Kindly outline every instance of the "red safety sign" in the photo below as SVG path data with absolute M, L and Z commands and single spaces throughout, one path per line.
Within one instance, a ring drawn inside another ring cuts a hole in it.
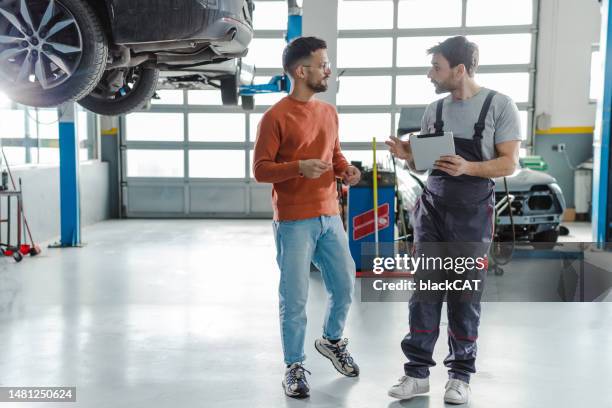
M 374 234 L 374 211 L 373 209 L 357 215 L 352 219 L 353 233 L 353 240 L 359 240 L 369 235 Z M 378 211 L 378 231 L 382 230 L 390 225 L 389 218 L 389 203 L 386 203 L 379 206 Z

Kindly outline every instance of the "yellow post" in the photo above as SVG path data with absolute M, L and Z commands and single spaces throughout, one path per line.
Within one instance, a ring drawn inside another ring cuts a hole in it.
M 376 146 L 376 139 L 375 136 L 372 140 L 373 158 L 373 198 L 374 220 L 375 248 L 375 253 L 377 258 L 379 255 L 379 248 L 378 244 L 379 240 L 378 233 L 378 197 L 377 174 Z

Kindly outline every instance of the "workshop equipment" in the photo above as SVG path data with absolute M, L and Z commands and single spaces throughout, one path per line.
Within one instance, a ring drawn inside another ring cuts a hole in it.
M 22 247 L 20 242 L 20 248 L 23 255 L 30 254 L 30 256 L 36 256 L 42 252 L 40 246 L 34 242 L 30 228 L 24 213 L 21 199 L 22 183 L 20 177 L 19 182 L 19 208 L 23 221 L 30 243 L 29 245 L 25 244 Z M 14 181 L 10 167 L 3 148 L 0 148 L 6 168 L 11 184 L 14 190 L 16 190 L 16 185 Z M 9 219 L 10 217 L 10 209 L 9 211 Z M 19 223 L 19 224 L 21 228 L 21 223 Z M 2 183 L 4 184 L 4 180 Z M 10 233 L 9 238 L 10 240 Z
M 394 235 L 395 213 L 394 205 L 395 191 L 395 178 L 393 172 L 376 168 L 366 169 L 362 168 L 361 162 L 351 162 L 362 172 L 362 177 L 359 183 L 349 188 L 348 193 L 348 235 L 350 252 L 355 262 L 358 274 L 370 268 L 362 264 L 365 257 L 374 255 L 377 233 L 379 248 L 379 256 L 390 257 L 394 256 Z M 375 211 L 373 207 L 375 191 L 377 206 Z M 376 189 L 374 189 L 374 180 L 376 180 Z M 373 178 L 376 171 L 376 179 Z
M 0 191 L 0 255 L 9 256 L 13 257 L 16 262 L 20 262 L 25 254 L 20 251 L 27 248 L 22 247 L 21 236 L 23 216 L 22 209 L 22 196 L 20 191 Z M 12 229 L 15 223 L 17 227 L 16 240 L 16 244 L 12 244 L 11 237 L 12 239 Z M 6 199 L 7 217 L 2 219 L 2 209 L 4 200 Z M 6 224 L 6 242 L 2 242 L 2 228 L 3 224 Z M 12 211 L 12 201 L 16 201 L 17 207 L 16 211 Z M 29 252 L 29 245 L 27 249 Z

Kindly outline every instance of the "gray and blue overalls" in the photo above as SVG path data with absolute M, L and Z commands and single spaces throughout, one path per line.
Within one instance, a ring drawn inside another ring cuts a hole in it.
M 426 186 L 413 211 L 414 244 L 413 255 L 438 256 L 466 256 L 481 257 L 488 252 L 493 233 L 494 183 L 491 179 L 466 175 L 452 176 L 442 171 L 433 170 L 428 178 Z M 439 332 L 442 304 L 445 297 L 447 302 L 449 354 L 443 362 L 449 370 L 449 377 L 469 382 L 470 376 L 475 370 L 478 330 L 481 310 L 480 301 L 482 286 L 479 291 L 449 291 L 445 293 L 418 291 L 411 297 L 409 304 L 409 322 L 410 330 L 401 343 L 402 349 L 409 361 L 404 366 L 406 375 L 418 378 L 429 377 L 429 368 L 435 365 L 432 355 Z M 486 98 L 477 122 L 474 127 L 473 139 L 454 138 L 456 154 L 468 161 L 484 161 L 481 148 L 486 116 L 496 92 L 491 90 Z M 487 268 L 479 270 L 473 269 L 460 275 L 453 272 L 442 271 L 418 270 L 415 275 L 415 281 L 429 280 L 437 282 L 446 280 L 465 279 L 481 279 L 483 285 Z M 440 134 L 445 130 L 442 118 L 443 100 L 438 100 L 436 108 L 435 132 Z

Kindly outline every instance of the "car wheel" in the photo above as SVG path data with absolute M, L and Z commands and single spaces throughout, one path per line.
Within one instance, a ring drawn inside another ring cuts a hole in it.
M 242 106 L 243 110 L 247 111 L 251 111 L 254 110 L 255 106 L 255 102 L 254 97 L 253 95 L 242 95 L 241 98 Z
M 0 2 L 0 88 L 14 101 L 22 104 L 39 107 L 50 107 L 81 98 L 94 88 L 104 72 L 108 49 L 107 40 L 99 19 L 89 5 L 81 0 L 14 0 Z
M 238 105 L 238 99 L 239 95 L 238 88 L 238 78 L 235 74 L 221 79 L 221 91 L 222 101 L 223 105 L 230 105 L 234 106 Z
M 149 101 L 155 92 L 157 86 L 159 75 L 159 70 L 155 68 L 150 68 L 138 66 L 133 68 L 125 69 L 120 68 L 107 71 L 98 85 L 90 94 L 77 102 L 83 107 L 95 113 L 108 116 L 112 116 L 126 114 L 138 109 L 143 108 Z

